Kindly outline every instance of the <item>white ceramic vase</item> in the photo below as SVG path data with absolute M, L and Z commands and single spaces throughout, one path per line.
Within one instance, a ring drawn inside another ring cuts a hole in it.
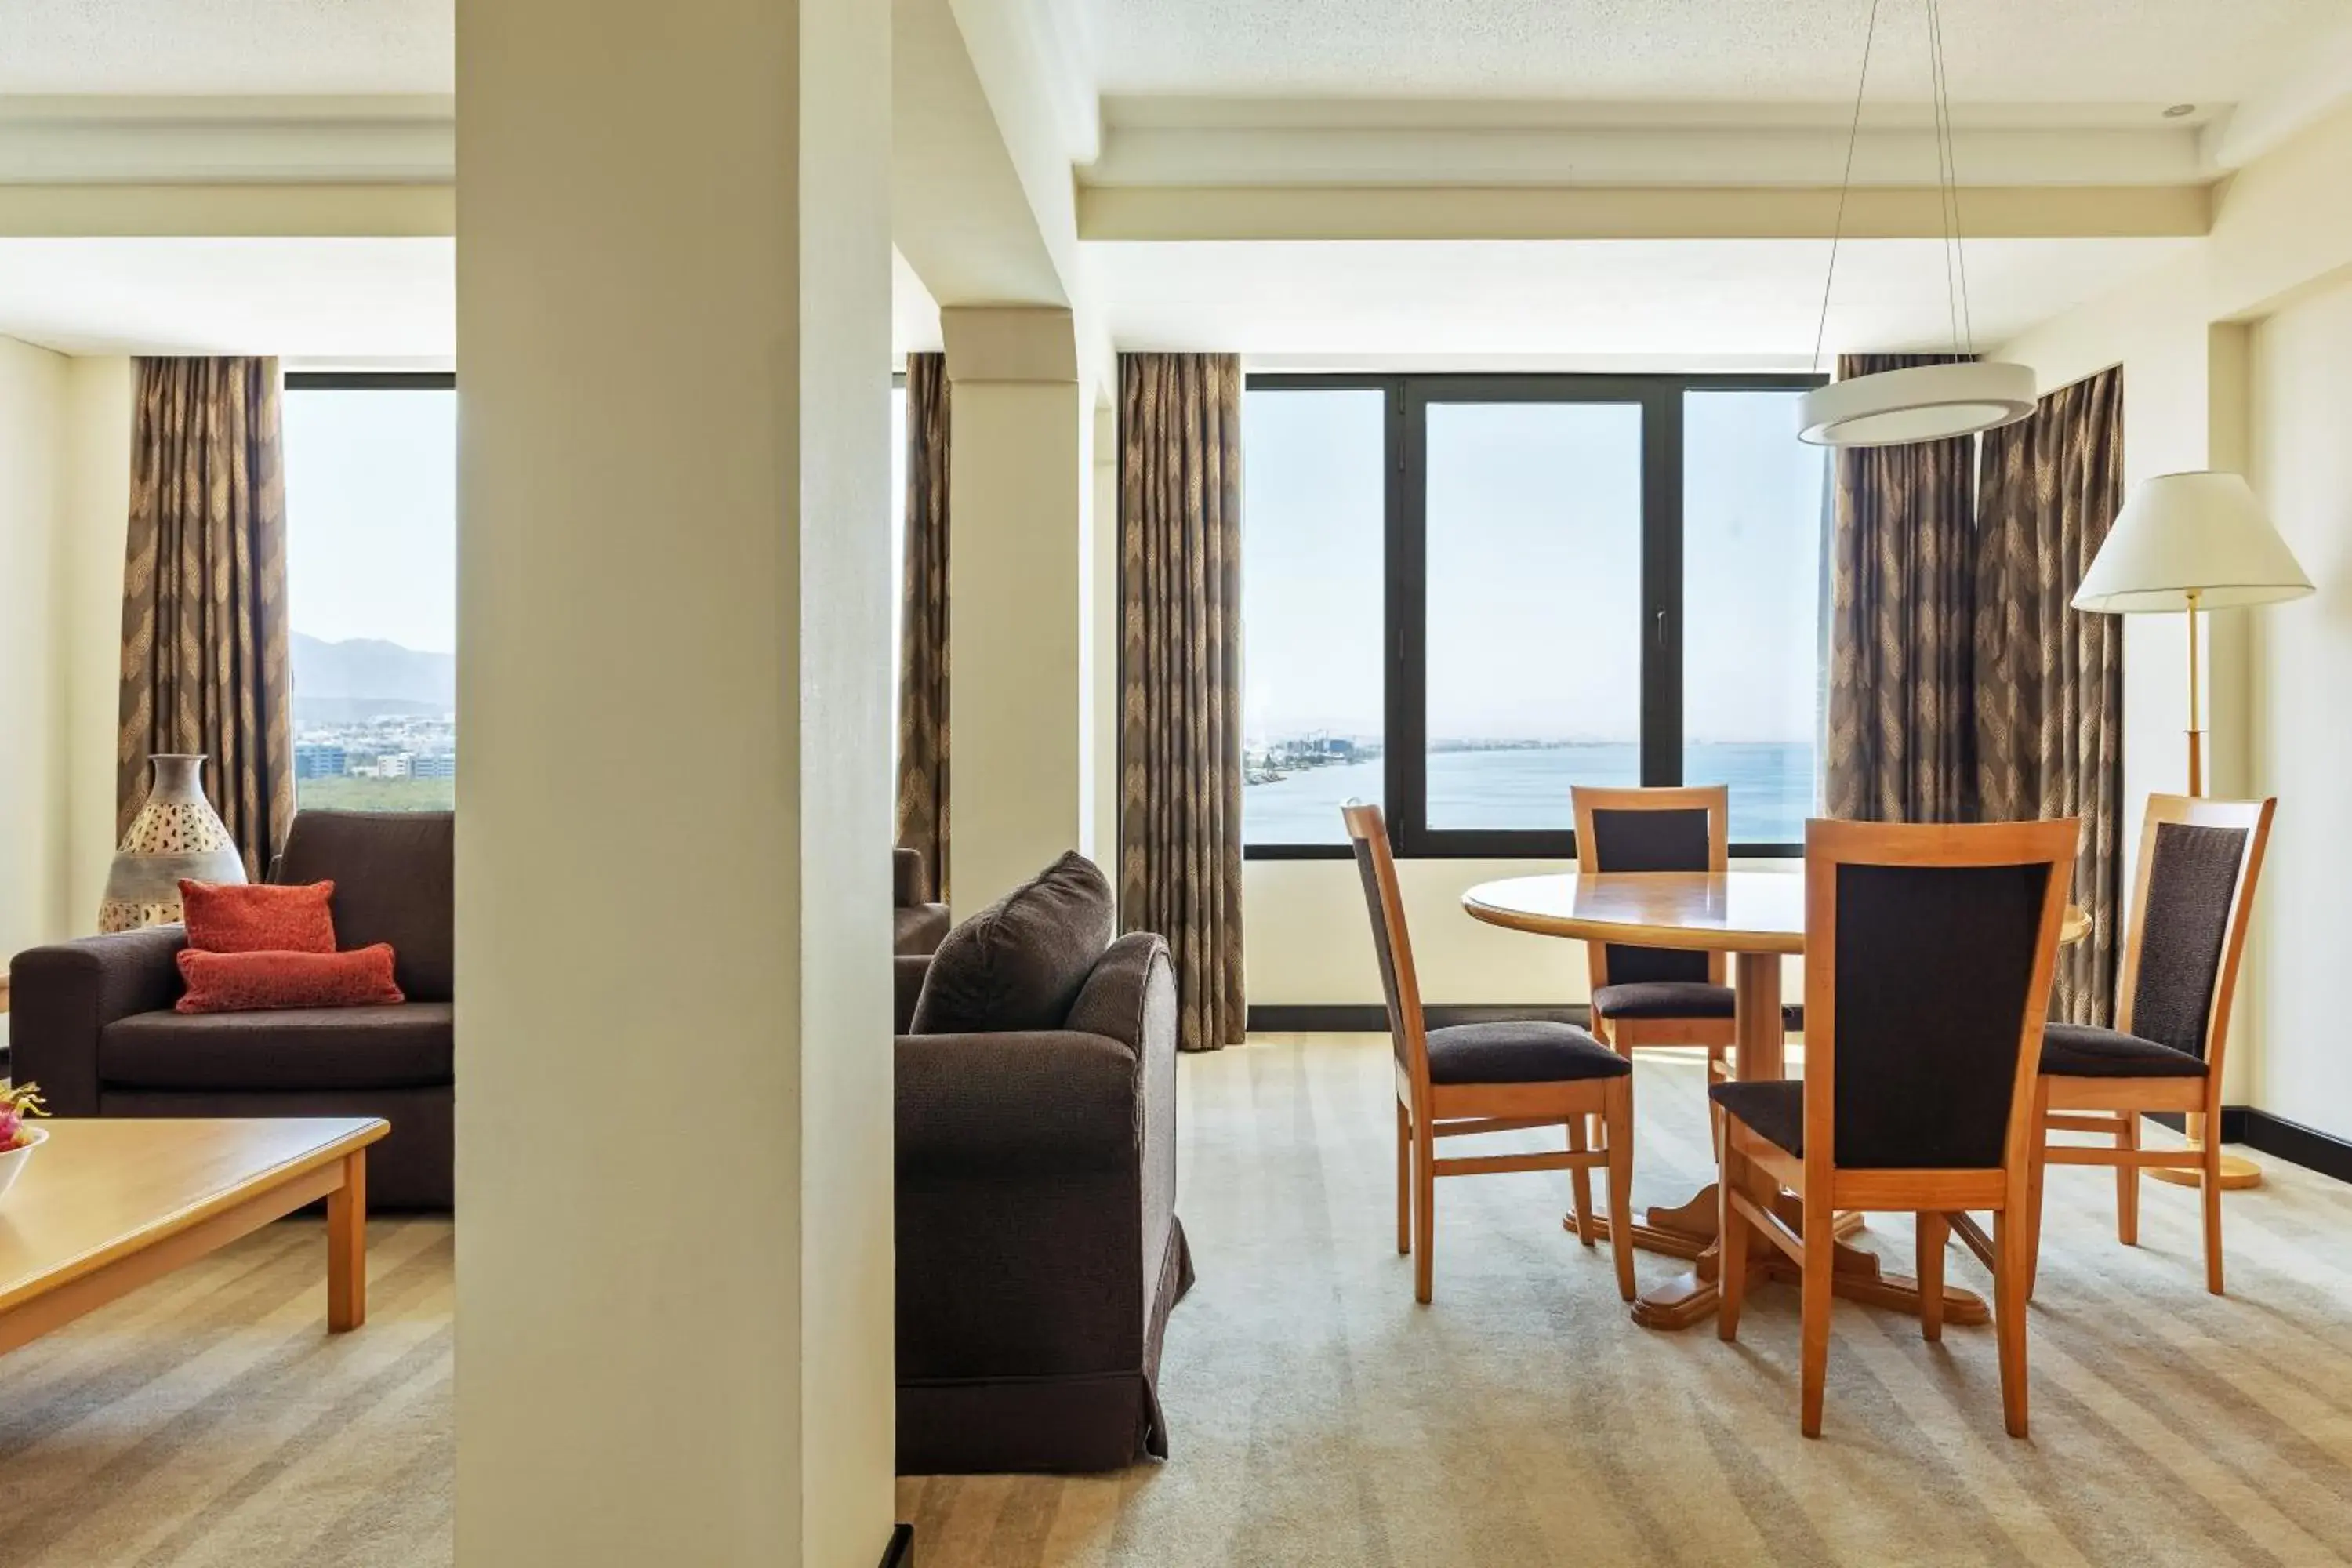
M 99 916 L 99 931 L 108 933 L 181 921 L 183 912 L 178 883 L 183 879 L 211 882 L 243 883 L 247 879 L 241 854 L 227 828 L 202 790 L 201 774 L 204 754 L 156 754 L 151 756 L 153 776 L 149 795 L 121 841 L 111 867 Z

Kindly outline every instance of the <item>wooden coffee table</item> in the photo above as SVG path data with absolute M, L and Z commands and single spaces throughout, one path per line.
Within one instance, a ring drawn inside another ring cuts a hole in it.
M 365 1318 L 365 1150 L 390 1131 L 380 1118 L 325 1119 L 52 1120 L 35 1123 L 50 1133 L 0 1205 L 0 1354 L 20 1346 L 323 1196 L 328 1205 L 328 1329 L 335 1333 L 358 1328 Z

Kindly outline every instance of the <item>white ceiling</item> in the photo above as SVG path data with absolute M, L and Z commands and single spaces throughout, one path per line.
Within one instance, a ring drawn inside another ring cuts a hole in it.
M 1819 322 L 1829 246 L 1819 241 L 1216 243 L 1092 244 L 1087 255 L 1097 295 L 1122 347 L 1233 352 L 1303 365 L 1412 360 L 1466 364 L 1715 368 L 1801 367 L 1810 362 Z M 2101 293 L 2194 242 L 2157 238 L 1971 241 L 1966 251 L 1976 342 L 1985 348 Z M 1827 338 L 1829 349 L 1944 349 L 1950 341 L 1942 246 L 1934 241 L 1848 241 L 1841 247 Z
M 454 0 L 0 0 L 0 93 L 279 94 L 448 93 L 454 90 Z
M 1552 96 L 1608 99 L 1852 100 L 1871 0 L 1093 0 L 1090 31 L 1099 87 L 1112 92 Z M 1948 78 L 1956 101 L 2165 102 L 2243 100 L 2292 66 L 2299 50 L 2345 18 L 2345 0 L 1948 0 L 1943 7 Z M 1926 0 L 1881 0 L 1872 94 L 1926 95 Z

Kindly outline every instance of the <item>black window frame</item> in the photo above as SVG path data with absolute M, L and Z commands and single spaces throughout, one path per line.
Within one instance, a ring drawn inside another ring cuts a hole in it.
M 1643 410 L 1642 623 L 1644 626 L 1641 701 L 1642 784 L 1652 786 L 1679 784 L 1683 771 L 1684 563 L 1684 397 L 1692 392 L 1804 391 L 1827 384 L 1828 376 L 1809 374 L 1363 373 L 1252 372 L 1244 391 L 1378 390 L 1385 399 L 1383 567 L 1383 805 L 1394 853 L 1403 858 L 1573 859 L 1576 849 L 1573 829 L 1432 829 L 1426 821 L 1426 410 L 1432 403 L 1597 403 L 1638 405 Z M 1351 854 L 1347 845 L 1244 843 L 1244 859 L 1345 859 Z M 1734 842 L 1729 853 L 1742 858 L 1791 858 L 1802 856 L 1802 843 Z
M 457 384 L 455 371 L 286 371 L 282 376 L 284 391 L 455 391 Z

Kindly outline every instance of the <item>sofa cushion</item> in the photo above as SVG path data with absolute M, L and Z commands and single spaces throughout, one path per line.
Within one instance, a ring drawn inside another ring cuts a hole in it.
M 299 811 L 268 879 L 278 884 L 333 879 L 332 918 L 339 944 L 347 949 L 388 942 L 395 951 L 395 982 L 411 1001 L 446 1002 L 453 995 L 454 815 L 447 812 L 368 812 Z
M 923 956 L 936 951 L 951 927 L 948 905 L 935 903 L 899 904 L 893 909 L 893 953 L 898 955 Z
M 331 914 L 332 881 L 301 884 L 223 884 L 184 879 L 179 883 L 189 947 L 206 952 L 222 954 L 263 952 L 332 953 L 337 946 Z
M 401 1004 L 405 999 L 393 980 L 394 951 L 382 943 L 341 952 L 209 952 L 187 947 L 177 955 L 177 963 L 189 988 L 174 1005 L 177 1012 L 188 1014 L 352 1007 Z
M 935 953 L 915 1010 L 911 1032 L 919 1035 L 1054 1029 L 1061 1026 L 1087 976 L 1116 934 L 1113 891 L 1100 870 L 1083 856 L 1069 851 L 1028 882 L 950 931 Z
M 258 1014 L 144 1013 L 108 1025 L 99 1037 L 99 1077 L 103 1089 L 289 1092 L 445 1085 L 453 1082 L 453 1016 L 450 1005 L 413 1003 L 403 1005 L 278 1011 Z

